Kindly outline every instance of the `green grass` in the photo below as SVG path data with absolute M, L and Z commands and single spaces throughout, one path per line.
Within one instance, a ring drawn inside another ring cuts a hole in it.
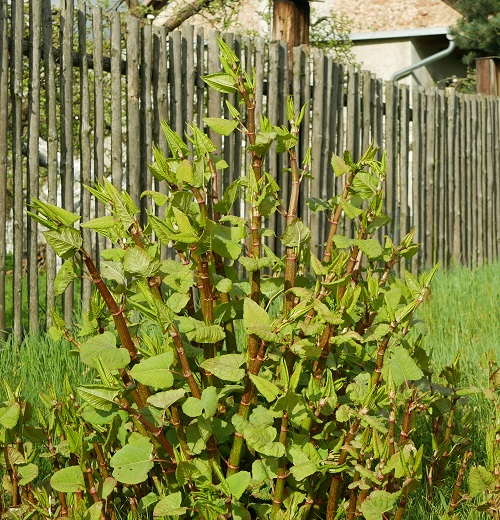
M 38 392 L 45 392 L 52 387 L 60 397 L 64 392 L 63 381 L 66 374 L 73 386 L 86 382 L 90 382 L 93 377 L 88 368 L 80 360 L 78 356 L 68 355 L 71 349 L 69 343 L 65 341 L 54 342 L 49 336 L 44 333 L 36 337 L 28 334 L 18 348 L 11 340 L 0 343 L 0 381 L 6 381 L 13 390 L 22 382 L 22 396 L 33 404 L 39 403 Z M 0 399 L 6 398 L 4 388 L 0 385 Z

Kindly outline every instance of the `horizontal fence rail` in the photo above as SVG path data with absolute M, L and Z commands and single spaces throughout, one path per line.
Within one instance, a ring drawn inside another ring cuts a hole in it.
M 0 2 L 0 330 L 12 330 L 19 338 L 27 325 L 33 331 L 52 322 L 45 310 L 55 305 L 54 284 L 57 260 L 45 246 L 36 222 L 26 219 L 25 209 L 32 196 L 80 213 L 84 221 L 104 211 L 99 202 L 96 206 L 82 186 L 106 178 L 118 187 L 127 189 L 136 203 L 149 210 L 147 199 L 139 196 L 147 188 L 165 192 L 167 187 L 153 179 L 147 165 L 153 161 L 153 144 L 168 154 L 168 147 L 160 128 L 162 119 L 183 136 L 186 123 L 194 122 L 203 129 L 203 117 L 230 117 L 224 99 L 236 104 L 235 94 L 224 95 L 208 90 L 201 77 L 219 71 L 217 32 L 191 26 L 166 34 L 164 29 L 143 25 L 138 19 L 87 7 L 83 1 L 62 0 L 60 14 L 52 12 L 50 0 Z M 286 124 L 286 97 L 292 94 L 297 109 L 307 103 L 297 150 L 300 161 L 312 146 L 311 179 L 305 179 L 307 196 L 300 200 L 300 217 L 312 229 L 313 247 L 321 250 L 326 228 L 324 214 L 310 214 L 306 203 L 308 196 L 327 200 L 341 192 L 341 180 L 334 177 L 330 163 L 332 153 L 340 155 L 348 149 L 357 160 L 372 141 L 387 152 L 386 211 L 394 220 L 381 231 L 396 242 L 415 226 L 421 254 L 405 267 L 416 271 L 432 263 L 478 265 L 498 259 L 500 242 L 499 151 L 500 99 L 404 85 L 378 79 L 368 72 L 342 67 L 318 49 L 293 48 L 293 68 L 289 70 L 287 44 L 232 34 L 221 35 L 248 71 L 256 70 L 258 106 L 273 124 Z M 245 172 L 250 163 L 244 137 L 239 132 L 226 137 L 208 132 L 228 166 L 221 182 L 221 190 Z M 75 303 L 86 305 L 90 297 L 90 283 L 86 281 L 64 293 L 63 310 L 66 323 L 71 323 Z M 290 189 L 287 160 L 271 155 L 265 169 L 282 185 L 284 199 Z M 104 240 L 84 232 L 84 247 L 95 256 L 107 245 Z M 271 216 L 268 225 L 276 234 L 268 238 L 270 247 L 278 247 L 284 221 Z M 245 212 L 244 202 L 235 211 Z

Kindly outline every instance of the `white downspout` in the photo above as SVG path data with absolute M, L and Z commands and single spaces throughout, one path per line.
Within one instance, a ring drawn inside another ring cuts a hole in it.
M 428 57 L 418 62 L 400 70 L 394 73 L 391 77 L 391 81 L 397 81 L 404 77 L 408 75 L 415 70 L 421 67 L 439 60 L 451 54 L 456 47 L 455 43 L 451 34 L 447 34 L 446 36 L 449 41 L 449 45 L 446 49 Z

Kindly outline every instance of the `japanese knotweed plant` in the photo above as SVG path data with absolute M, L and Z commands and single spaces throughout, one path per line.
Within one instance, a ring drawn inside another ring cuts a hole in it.
M 8 389 L 9 400 L 0 405 L 0 416 L 4 495 L 19 515 L 114 519 L 124 515 L 208 519 L 261 519 L 352 518 L 362 515 L 369 520 L 403 516 L 408 493 L 421 483 L 424 451 L 413 437 L 418 414 L 429 414 L 434 400 L 453 400 L 451 392 L 433 390 L 427 376 L 427 359 L 417 334 L 410 334 L 418 306 L 423 301 L 436 268 L 418 278 L 406 271 L 403 278 L 393 272 L 399 261 L 418 252 L 411 232 L 397 245 L 387 236 L 381 244 L 372 237 L 390 219 L 383 213 L 385 158 L 377 160 L 377 149 L 371 146 L 357 162 L 348 154 L 332 157 L 332 175 L 345 179 L 344 190 L 327 201 L 309 200 L 310 211 L 326 211 L 329 228 L 321 259 L 310 249 L 311 232 L 297 214 L 303 178 L 309 175 L 310 152 L 300 165 L 295 151 L 304 108 L 297 115 L 292 99 L 287 100 L 288 127 L 277 127 L 262 116 L 257 132 L 255 79 L 241 70 L 235 54 L 220 40 L 222 72 L 204 77 L 210 88 L 239 96 L 237 108 L 226 101 L 232 119 L 206 118 L 205 124 L 219 134 L 244 133 L 251 169 L 221 191 L 222 170 L 226 167 L 206 133 L 195 125 L 188 126 L 186 141 L 163 122 L 170 157 L 155 149 L 151 173 L 168 187 L 167 194 L 148 191 L 156 207 L 143 216 L 129 196 L 106 181 L 86 188 L 106 206 L 106 213 L 75 228 L 79 216 L 34 199 L 30 215 L 46 228 L 46 241 L 65 261 L 56 277 L 56 293 L 61 294 L 81 270 L 96 288 L 78 334 L 73 334 L 54 312 L 52 335 L 69 339 L 83 362 L 95 371 L 96 384 L 74 387 L 66 380 L 67 397 L 42 396 L 46 408 L 35 411 L 38 427 L 28 426 L 32 408 L 20 398 L 20 391 Z M 271 152 L 288 156 L 291 187 L 288 200 L 282 200 L 277 182 L 265 171 L 265 158 Z M 285 252 L 283 259 L 266 245 L 265 219 L 275 212 L 285 220 L 285 232 L 279 238 Z M 112 246 L 100 252 L 99 262 L 82 246 L 82 227 L 106 237 Z M 51 461 L 50 479 L 38 483 L 37 455 Z M 236 216 L 233 206 L 244 198 L 249 216 Z M 161 258 L 166 247 L 175 252 L 175 260 Z M 353 227 L 353 239 L 342 232 Z

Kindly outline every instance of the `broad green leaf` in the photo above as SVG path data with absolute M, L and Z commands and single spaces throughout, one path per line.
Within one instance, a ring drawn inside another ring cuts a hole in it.
M 182 495 L 180 491 L 169 495 L 161 499 L 156 505 L 153 511 L 153 517 L 172 516 L 177 516 L 184 515 L 187 511 L 186 507 L 181 507 Z
M 190 162 L 186 158 L 180 162 L 180 163 L 177 169 L 176 174 L 176 179 L 178 183 L 182 182 L 192 186 L 194 185 L 194 181 L 193 170 Z
M 245 471 L 238 471 L 238 472 L 226 478 L 226 483 L 230 490 L 231 494 L 234 499 L 239 500 L 245 491 L 249 484 L 251 480 L 251 476 L 249 472 Z
M 83 518 L 86 520 L 101 520 L 103 517 L 103 513 L 102 511 L 103 507 L 103 503 L 99 501 L 95 503 L 86 510 Z
M 225 337 L 225 333 L 223 329 L 218 325 L 206 325 L 201 322 L 200 321 L 200 325 L 195 329 L 187 334 L 189 340 L 197 342 L 197 343 L 210 344 L 216 343 L 223 340 Z
M 116 348 L 116 337 L 112 332 L 106 331 L 103 333 L 92 337 L 83 343 L 80 348 L 80 357 L 83 363 L 92 368 L 96 368 L 96 359 L 100 358 L 107 369 L 112 370 L 125 368 L 130 361 L 130 354 L 125 348 Z
M 80 227 L 85 228 L 91 229 L 94 231 L 99 232 L 107 230 L 111 228 L 116 225 L 117 221 L 115 219 L 112 215 L 105 215 L 107 216 L 98 217 L 91 220 L 85 223 L 80 224 Z
M 72 258 L 68 258 L 63 264 L 59 270 L 54 280 L 54 292 L 56 296 L 62 295 L 68 286 L 78 275 L 75 269 L 76 267 L 74 260 Z
M 176 132 L 172 130 L 168 124 L 163 120 L 161 123 L 161 127 L 167 141 L 170 151 L 175 154 L 179 156 L 184 157 L 188 155 L 189 151 L 187 146 Z
M 343 211 L 347 217 L 353 220 L 357 217 L 362 214 L 362 209 L 358 208 L 349 202 L 344 199 L 340 198 L 339 204 L 342 208 Z
M 86 402 L 98 410 L 109 411 L 112 409 L 115 404 L 115 399 L 118 394 L 118 389 L 100 385 L 81 385 L 76 388 L 77 394 Z
M 184 396 L 186 392 L 184 389 L 175 389 L 173 390 L 168 390 L 163 392 L 159 392 L 155 394 L 148 397 L 147 401 L 152 405 L 158 408 L 162 408 L 166 409 L 176 402 Z
M 123 267 L 121 263 L 115 261 L 111 261 L 101 260 L 100 267 L 101 276 L 108 280 L 117 282 L 117 284 L 122 286 L 126 286 L 126 278 L 123 271 Z
M 85 490 L 85 482 L 83 473 L 79 466 L 70 466 L 56 471 L 50 480 L 50 484 L 53 489 L 59 492 L 68 493 L 76 493 L 74 492 Z
M 383 254 L 383 249 L 381 245 L 377 241 L 373 239 L 355 239 L 352 243 L 358 247 L 369 259 L 373 259 L 378 257 Z
M 71 226 L 81 218 L 80 216 L 70 212 L 64 209 L 46 202 L 43 202 L 35 198 L 31 198 L 31 204 L 35 209 L 49 220 L 49 221 L 56 222 L 65 226 Z
M 370 198 L 376 194 L 378 187 L 378 180 L 370 173 L 366 171 L 359 171 L 356 175 L 351 185 L 351 189 L 357 193 L 361 197 L 366 199 Z
M 332 154 L 331 163 L 334 173 L 336 177 L 340 176 L 350 171 L 350 167 L 346 164 L 342 158 L 334 154 Z
M 399 345 L 395 345 L 391 350 L 391 356 L 389 362 L 394 382 L 397 386 L 409 381 L 422 379 L 423 375 L 422 371 L 411 357 L 405 348 Z
M 190 267 L 174 260 L 164 260 L 161 265 L 161 272 L 166 274 L 163 278 L 164 283 L 177 292 L 181 293 L 185 293 L 192 287 L 194 279 L 193 278 L 193 273 Z
M 207 117 L 202 119 L 207 125 L 209 127 L 213 130 L 219 134 L 226 136 L 230 135 L 235 129 L 239 125 L 238 121 L 234 120 L 229 120 L 221 118 L 209 118 Z
M 482 466 L 475 466 L 470 469 L 468 478 L 469 492 L 473 498 L 481 494 L 487 490 L 493 490 L 495 487 L 495 479 L 494 475 Z
M 390 493 L 382 490 L 372 491 L 366 500 L 361 503 L 361 510 L 366 520 L 382 520 L 385 518 L 384 513 L 391 511 L 395 507 L 396 503 L 399 498 L 400 493 Z
M 217 148 L 207 135 L 195 125 L 188 125 L 188 127 L 192 133 L 192 141 L 194 145 L 196 153 L 200 158 L 215 151 Z M 195 184 L 192 185 L 200 188 L 203 184 L 205 166 L 202 158 L 199 163 L 195 161 L 195 169 L 199 167 L 202 174 L 198 174 L 196 177 Z
M 215 387 L 209 387 L 204 389 L 200 400 L 191 396 L 182 404 L 182 409 L 185 414 L 190 417 L 198 417 L 205 411 L 204 417 L 208 419 L 214 416 L 217 410 L 218 404 L 218 395 Z
M 145 249 L 137 246 L 131 246 L 126 249 L 123 265 L 124 271 L 130 274 L 145 277 L 152 276 L 160 266 L 160 263 L 156 260 L 152 260 Z
M 311 239 L 312 234 L 310 229 L 302 223 L 300 219 L 296 218 L 288 225 L 284 233 L 280 238 L 283 244 L 288 247 L 298 247 L 305 244 L 309 243 Z
M 290 470 L 291 473 L 296 480 L 300 481 L 312 475 L 317 472 L 317 465 L 312 462 L 308 460 L 298 465 L 294 465 Z
M 252 374 L 249 374 L 249 376 L 252 381 L 261 395 L 263 395 L 268 402 L 274 401 L 281 392 L 279 388 L 275 384 L 268 380 L 260 376 Z
M 243 318 L 245 326 L 248 330 L 249 327 L 263 325 L 270 325 L 271 319 L 266 311 L 258 304 L 249 298 L 245 298 L 244 302 L 243 311 Z
M 14 401 L 10 402 L 6 402 L 0 403 L 0 425 L 7 429 L 11 429 L 16 426 L 20 416 L 21 409 L 19 404 Z
M 144 359 L 134 366 L 130 372 L 133 378 L 145 385 L 161 389 L 166 389 L 172 386 L 174 379 L 170 368 L 173 362 L 174 357 L 172 351 L 145 359 Z
M 231 280 L 227 278 L 223 278 L 217 283 L 216 288 L 220 293 L 229 293 L 231 290 L 232 286 L 232 282 Z
M 242 354 L 228 354 L 205 360 L 201 363 L 201 367 L 222 380 L 238 382 L 242 380 L 245 374 L 245 369 L 238 368 L 244 363 L 244 358 Z
M 147 480 L 148 473 L 153 466 L 152 455 L 152 446 L 148 438 L 143 437 L 143 440 L 137 440 L 132 444 L 127 444 L 114 454 L 110 461 L 111 468 L 114 468 L 113 475 L 119 482 L 127 484 L 137 484 Z
M 99 497 L 102 499 L 106 499 L 111 493 L 114 489 L 116 487 L 117 483 L 116 479 L 112 477 L 106 477 L 99 486 L 99 491 L 98 489 Z
M 50 230 L 42 232 L 50 246 L 56 254 L 64 259 L 67 259 L 74 255 L 80 248 L 82 244 L 82 238 L 80 232 L 76 229 L 72 227 L 63 227 L 56 230 Z
M 202 77 L 203 81 L 211 88 L 218 92 L 225 93 L 233 93 L 237 92 L 234 79 L 231 75 L 220 72 L 218 73 L 210 74 Z
M 21 477 L 19 484 L 23 486 L 27 485 L 28 483 L 32 481 L 38 476 L 39 470 L 37 465 L 32 463 L 27 464 L 27 465 L 18 467 L 18 471 Z

